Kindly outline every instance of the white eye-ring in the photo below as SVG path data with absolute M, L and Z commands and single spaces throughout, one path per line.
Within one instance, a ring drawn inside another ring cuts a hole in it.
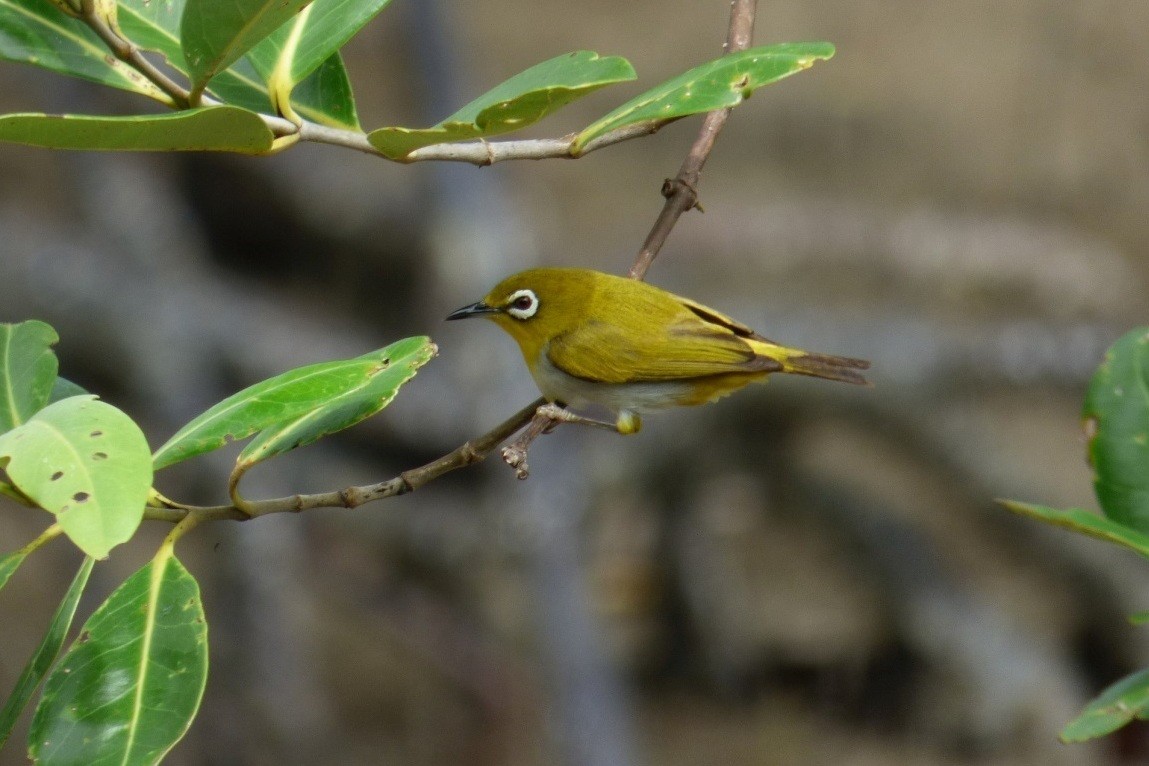
M 536 314 L 539 306 L 539 302 L 534 292 L 528 289 L 522 289 L 515 292 L 508 298 L 506 312 L 517 319 L 524 320 L 531 318 Z

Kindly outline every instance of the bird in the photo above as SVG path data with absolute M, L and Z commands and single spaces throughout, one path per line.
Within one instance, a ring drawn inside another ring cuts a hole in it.
M 721 312 L 643 281 L 583 268 L 544 267 L 526 270 L 503 279 L 481 300 L 450 313 L 446 320 L 482 317 L 492 320 L 517 342 L 529 371 L 548 404 L 548 413 L 555 419 L 609 427 L 624 435 L 641 429 L 643 413 L 674 407 L 699 405 L 715 400 L 778 372 L 816 377 L 858 385 L 870 385 L 861 372 L 870 366 L 866 360 L 810 352 L 777 344 Z M 599 405 L 616 414 L 612 424 L 571 413 L 565 408 Z

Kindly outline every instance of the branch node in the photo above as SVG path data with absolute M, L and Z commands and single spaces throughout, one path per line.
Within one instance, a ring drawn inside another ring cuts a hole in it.
M 527 444 L 520 445 L 519 440 L 501 450 L 503 459 L 515 472 L 516 478 L 523 481 L 529 477 L 529 466 L 526 461 L 527 455 Z
M 406 494 L 413 491 L 419 486 L 421 482 L 417 482 L 415 479 L 421 469 L 413 469 L 402 472 L 398 475 L 399 484 L 398 488 L 395 492 L 396 495 Z
M 471 441 L 467 441 L 459 448 L 460 458 L 464 466 L 483 461 L 487 453 L 476 450 L 476 449 Z

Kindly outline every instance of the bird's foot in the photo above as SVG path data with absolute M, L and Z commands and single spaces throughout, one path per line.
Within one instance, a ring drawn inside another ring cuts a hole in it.
M 621 433 L 629 433 L 634 431 L 626 430 L 621 426 L 622 421 L 614 423 L 592 419 L 571 412 L 559 404 L 549 402 L 538 407 L 534 416 L 527 427 L 515 441 L 503 448 L 501 452 L 503 459 L 515 472 L 517 478 L 523 480 L 529 477 L 529 467 L 527 463 L 527 455 L 530 445 L 541 435 L 549 433 L 560 424 L 568 423 L 598 427 Z
M 536 409 L 536 417 L 544 417 L 551 421 L 542 433 L 549 433 L 560 423 L 570 423 L 603 428 L 613 431 L 619 431 L 616 423 L 607 422 L 579 415 L 557 404 L 548 402 Z

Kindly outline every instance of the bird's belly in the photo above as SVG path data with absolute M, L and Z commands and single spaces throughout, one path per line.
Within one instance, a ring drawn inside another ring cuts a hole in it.
M 598 404 L 614 411 L 627 410 L 640 413 L 679 406 L 700 404 L 717 398 L 745 385 L 745 380 L 732 386 L 722 385 L 717 389 L 707 381 L 692 379 L 612 384 L 595 382 L 569 375 L 551 364 L 544 353 L 532 372 L 539 389 L 547 399 L 574 406 Z

